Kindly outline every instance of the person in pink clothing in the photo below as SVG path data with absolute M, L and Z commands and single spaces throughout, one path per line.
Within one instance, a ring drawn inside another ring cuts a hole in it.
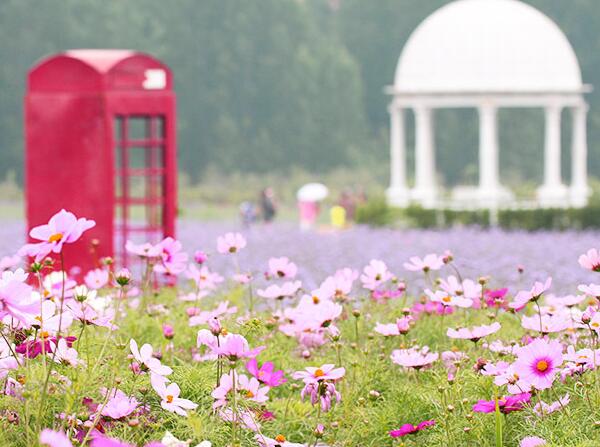
M 313 228 L 318 217 L 320 209 L 318 201 L 308 201 L 298 200 L 298 206 L 300 221 L 300 225 L 301 229 L 306 230 Z

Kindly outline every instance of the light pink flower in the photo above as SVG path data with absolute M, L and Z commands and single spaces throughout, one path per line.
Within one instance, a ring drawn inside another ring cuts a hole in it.
M 213 353 L 227 358 L 232 361 L 244 358 L 254 358 L 266 348 L 262 346 L 252 349 L 250 349 L 248 342 L 244 336 L 237 334 L 228 334 L 220 339 L 220 346 L 213 347 Z
M 201 311 L 194 314 L 190 317 L 189 322 L 189 326 L 192 327 L 200 325 L 205 324 L 212 319 L 227 315 L 235 314 L 237 311 L 237 306 L 229 307 L 229 301 L 223 301 L 218 304 L 216 308 L 210 311 Z
M 50 429 L 44 429 L 40 434 L 40 443 L 47 446 L 52 447 L 73 447 L 73 445 L 67 436 L 64 432 L 60 432 L 54 431 Z
M 548 341 L 541 339 L 537 339 L 527 345 L 519 349 L 517 359 L 514 365 L 514 369 L 518 376 L 526 382 L 531 384 L 535 389 L 542 390 L 551 387 L 557 372 L 563 361 L 562 350 L 561 344 L 557 340 Z
M 547 445 L 546 441 L 543 439 L 536 436 L 529 436 L 522 439 L 519 447 L 542 447 Z
M 154 271 L 158 273 L 173 275 L 178 275 L 185 270 L 188 257 L 187 253 L 183 252 L 181 242 L 171 237 L 167 237 L 159 243 L 158 242 L 157 247 L 160 251 L 160 262 L 154 266 Z
M 292 262 L 286 257 L 281 257 L 279 258 L 270 258 L 268 262 L 269 272 L 270 275 L 277 278 L 287 278 L 291 279 L 295 278 L 298 270 L 296 264 Z
M 0 318 L 4 317 L 8 315 L 18 320 L 27 325 L 31 322 L 36 312 L 39 312 L 39 304 L 32 295 L 32 288 L 28 285 L 19 281 L 12 280 L 7 283 L 0 285 Z
M 132 254 L 136 255 L 141 258 L 146 258 L 150 260 L 156 260 L 161 254 L 161 249 L 158 245 L 154 245 L 147 242 L 142 244 L 135 244 L 131 241 L 129 239 L 126 243 L 126 251 Z
M 18 265 L 21 261 L 21 257 L 19 255 L 16 255 L 12 256 L 5 256 L 1 258 L 0 259 L 0 272 L 2 272 L 6 270 L 11 269 Z
M 562 409 L 568 405 L 570 401 L 570 397 L 568 393 L 561 398 L 549 404 L 543 401 L 540 402 L 534 406 L 533 410 L 538 416 L 546 415 L 550 414 Z
M 84 362 L 78 359 L 78 353 L 76 349 L 68 346 L 67 341 L 63 338 L 59 338 L 57 345 L 52 341 L 50 341 L 51 350 L 52 354 L 48 353 L 49 357 L 53 358 L 55 362 L 70 366 L 75 367 L 83 363 Z
M 544 334 L 561 332 L 570 327 L 571 323 L 570 316 L 558 313 L 553 315 L 545 314 L 541 316 L 537 315 L 527 316 L 523 315 L 521 319 L 522 328 L 540 332 Z
M 235 253 L 239 251 L 244 248 L 247 244 L 246 240 L 241 233 L 233 233 L 229 232 L 224 235 L 217 238 L 217 251 L 222 254 Z
M 578 290 L 590 297 L 597 298 L 595 299 L 600 299 L 600 285 L 594 284 L 584 285 L 586 284 L 582 284 L 578 286 Z
M 240 395 L 246 400 L 258 403 L 265 403 L 268 399 L 268 393 L 270 388 L 267 386 L 261 386 L 260 382 L 255 377 L 251 377 L 231 371 L 231 372 L 222 376 L 219 381 L 219 386 L 212 391 L 211 396 L 216 400 L 213 405 L 213 409 L 228 405 L 230 399 L 230 395 L 233 391 L 234 387 L 234 379 L 235 383 L 236 396 Z
M 156 393 L 161 397 L 161 407 L 166 410 L 182 416 L 187 417 L 187 410 L 193 410 L 197 408 L 197 404 L 187 399 L 180 398 L 180 387 L 175 383 L 166 384 L 166 380 L 164 377 L 151 374 L 151 384 Z
M 345 374 L 345 368 L 341 367 L 336 369 L 334 364 L 325 364 L 319 367 L 308 367 L 301 371 L 297 371 L 293 373 L 292 377 L 297 380 L 303 380 L 304 383 L 316 383 L 327 380 L 335 381 L 341 379 Z
M 153 347 L 149 344 L 144 344 L 139 350 L 137 343 L 134 339 L 130 339 L 130 349 L 135 360 L 142 366 L 156 375 L 165 376 L 172 374 L 172 369 L 166 365 L 162 365 L 160 360 L 154 357 L 153 356 Z
M 528 291 L 521 291 L 516 295 L 514 301 L 508 305 L 517 311 L 522 309 L 531 301 L 537 301 L 551 286 L 552 282 L 552 278 L 548 277 L 544 283 L 536 281 L 533 287 Z
M 461 295 L 449 295 L 446 291 L 440 290 L 433 292 L 426 288 L 425 292 L 429 297 L 432 302 L 439 303 L 446 307 L 453 307 L 468 308 L 473 305 L 473 300 L 472 300 Z
M 495 322 L 489 325 L 476 326 L 471 328 L 464 328 L 456 329 L 448 328 L 447 332 L 447 336 L 451 338 L 460 339 L 467 339 L 476 342 L 482 338 L 489 335 L 495 333 L 500 330 L 501 326 L 499 322 Z
M 63 209 L 51 217 L 48 223 L 32 228 L 29 234 L 30 238 L 41 241 L 41 242 L 27 244 L 20 249 L 18 253 L 21 256 L 28 256 L 35 257 L 35 261 L 39 261 L 51 253 L 60 253 L 64 244 L 76 242 L 82 235 L 86 231 L 95 226 L 95 221 L 84 218 L 78 218 L 72 213 Z
M 140 404 L 140 403 L 135 397 L 127 395 L 116 388 L 111 390 L 103 389 L 102 393 L 105 397 L 108 393 L 109 397 L 101 412 L 102 416 L 108 417 L 117 420 L 128 416 L 136 410 Z
M 420 271 L 427 272 L 431 270 L 439 270 L 444 264 L 444 257 L 436 254 L 428 254 L 422 259 L 416 256 L 411 257 L 408 262 L 404 263 L 403 265 L 406 270 L 413 271 Z
M 360 277 L 363 287 L 369 290 L 373 290 L 387 281 L 392 278 L 392 274 L 389 271 L 386 265 L 383 261 L 374 259 L 373 258 L 368 265 L 363 268 L 363 273 Z
M 593 248 L 588 250 L 585 254 L 580 255 L 578 259 L 579 264 L 584 268 L 596 272 L 600 272 L 600 252 L 596 249 Z
M 265 436 L 261 434 L 256 434 L 255 439 L 260 447 L 306 447 L 306 444 L 295 443 L 287 441 L 283 435 L 278 435 L 273 439 Z
M 426 346 L 422 348 L 415 347 L 408 349 L 404 349 L 394 350 L 390 356 L 393 362 L 403 367 L 408 368 L 420 369 L 429 366 L 439 359 L 439 354 L 429 352 L 429 348 Z
M 281 285 L 273 284 L 269 286 L 265 289 L 258 289 L 257 293 L 260 297 L 271 299 L 282 300 L 287 297 L 294 297 L 302 285 L 301 281 L 289 281 L 291 282 L 286 282 Z
M 108 270 L 104 269 L 97 268 L 89 271 L 85 276 L 84 280 L 87 286 L 91 289 L 100 289 L 104 287 L 108 283 L 109 279 L 109 274 Z

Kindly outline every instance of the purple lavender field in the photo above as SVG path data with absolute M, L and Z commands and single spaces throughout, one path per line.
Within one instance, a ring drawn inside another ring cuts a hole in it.
M 535 232 L 492 230 L 484 230 L 473 228 L 459 228 L 446 230 L 384 229 L 359 226 L 337 233 L 326 231 L 302 232 L 293 223 L 278 223 L 268 227 L 258 226 L 244 230 L 234 223 L 182 220 L 179 224 L 179 237 L 188 252 L 200 249 L 210 253 L 215 251 L 215 240 L 219 235 L 232 230 L 241 231 L 248 239 L 248 248 L 239 254 L 241 268 L 257 273 L 264 270 L 268 259 L 273 256 L 288 256 L 301 267 L 300 276 L 308 287 L 315 286 L 338 268 L 347 267 L 361 269 L 372 259 L 383 259 L 391 270 L 400 277 L 414 278 L 401 266 L 412 255 L 422 256 L 428 253 L 441 253 L 447 249 L 452 251 L 462 275 L 473 278 L 483 275 L 492 276 L 492 286 L 508 286 L 514 293 L 518 287 L 527 288 L 536 280 L 544 280 L 548 275 L 554 277 L 553 289 L 555 293 L 575 293 L 574 286 L 589 281 L 589 276 L 577 263 L 578 255 L 599 244 L 600 232 L 595 231 Z M 24 241 L 24 224 L 16 219 L 0 224 L 0 255 L 14 253 Z M 223 256 L 213 256 L 210 267 L 222 273 L 228 273 L 232 267 Z M 413 282 L 408 284 L 410 292 L 417 292 L 423 284 Z M 516 269 L 519 264 L 525 268 L 521 276 Z

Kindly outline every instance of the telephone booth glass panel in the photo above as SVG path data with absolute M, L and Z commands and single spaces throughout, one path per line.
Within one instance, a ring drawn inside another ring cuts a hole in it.
M 165 117 L 161 115 L 117 115 L 115 119 L 115 220 L 115 255 L 121 265 L 129 265 L 125 245 L 128 239 L 136 243 L 150 242 L 155 244 L 165 236 L 165 143 Z

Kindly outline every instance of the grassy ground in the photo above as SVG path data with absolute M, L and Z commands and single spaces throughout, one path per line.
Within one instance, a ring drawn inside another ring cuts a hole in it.
M 342 334 L 339 347 L 332 343 L 314 351 L 310 359 L 303 359 L 295 341 L 286 337 L 268 323 L 268 313 L 255 314 L 243 324 L 233 317 L 225 323 L 229 332 L 240 333 L 248 338 L 251 346 L 266 345 L 268 349 L 259 356 L 259 362 L 272 361 L 287 373 L 289 383 L 271 391 L 266 407 L 276 415 L 273 421 L 263 423 L 262 432 L 271 438 L 281 432 L 292 442 L 312 442 L 317 412 L 308 403 L 300 401 L 297 382 L 289 378 L 289 372 L 332 362 L 347 368 L 346 376 L 339 386 L 344 401 L 319 419 L 326 426 L 324 442 L 333 446 L 357 447 L 408 446 L 496 446 L 494 414 L 472 414 L 471 406 L 479 399 L 492 399 L 495 391 L 491 379 L 476 374 L 472 367 L 478 356 L 497 361 L 498 356 L 468 341 L 454 342 L 445 336 L 445 327 L 488 322 L 487 311 L 460 311 L 443 319 L 438 316 L 422 317 L 407 336 L 386 339 L 371 332 L 375 322 L 394 322 L 405 303 L 399 300 L 385 305 L 365 302 L 357 326 L 352 315 L 339 323 Z M 0 421 L 0 446 L 34 446 L 38 428 L 62 425 L 54 416 L 61 412 L 85 418 L 87 413 L 81 402 L 84 396 L 101 402 L 100 387 L 116 386 L 151 406 L 150 414 L 139 418 L 139 425 L 132 427 L 125 422 L 116 422 L 110 434 L 137 445 L 161 438 L 165 430 L 171 430 L 179 439 L 210 440 L 217 447 L 229 445 L 230 426 L 212 414 L 210 394 L 215 383 L 215 367 L 212 362 L 196 363 L 191 361 L 190 349 L 194 346 L 198 328 L 189 328 L 183 304 L 175 299 L 175 290 L 164 290 L 152 300 L 165 305 L 168 313 L 149 315 L 132 309 L 118 324 L 121 328 L 110 337 L 106 330 L 88 327 L 83 332 L 75 322 L 69 334 L 81 337 L 75 346 L 88 365 L 75 369 L 58 364 L 57 371 L 72 381 L 72 385 L 63 385 L 57 376 L 50 377 L 50 402 L 43 408 L 41 421 L 38 416 L 45 367 L 40 358 L 21 368 L 15 376 L 25 383 L 24 401 L 4 396 L 0 401 L 0 408 L 18 413 L 20 424 L 10 423 L 5 415 Z M 547 439 L 552 446 L 600 446 L 600 434 L 595 421 L 600 418 L 596 409 L 600 403 L 600 383 L 597 373 L 585 378 L 585 385 L 573 380 L 555 386 L 551 393 L 545 392 L 542 397 L 547 403 L 568 392 L 572 402 L 562 411 L 540 418 L 529 409 L 503 416 L 504 446 L 516 446 L 525 435 L 536 435 Z M 173 367 L 172 380 L 180 385 L 183 397 L 198 403 L 199 407 L 188 419 L 163 411 L 146 375 L 135 377 L 128 369 L 129 338 L 135 338 L 139 344 L 150 343 L 163 352 L 163 363 Z M 428 344 L 434 352 L 458 348 L 470 356 L 461 366 L 452 385 L 447 383 L 445 370 L 439 361 L 431 370 L 403 371 L 391 362 L 389 355 L 394 348 Z M 436 419 L 436 426 L 404 439 L 404 443 L 392 440 L 387 432 L 406 423 L 415 424 L 426 419 Z M 494 336 L 508 342 L 517 340 L 523 333 L 516 316 L 502 313 L 498 319 L 504 327 Z M 226 298 L 244 308 L 246 296 L 241 289 L 235 289 L 226 295 L 204 301 L 201 307 L 210 310 L 218 299 Z M 161 323 L 173 323 L 176 332 L 173 350 L 166 350 L 167 341 L 162 336 Z M 243 432 L 243 446 L 255 446 L 251 432 Z M 372 389 L 380 394 L 376 399 L 371 394 Z M 344 313 L 349 316 L 351 309 L 347 305 Z

